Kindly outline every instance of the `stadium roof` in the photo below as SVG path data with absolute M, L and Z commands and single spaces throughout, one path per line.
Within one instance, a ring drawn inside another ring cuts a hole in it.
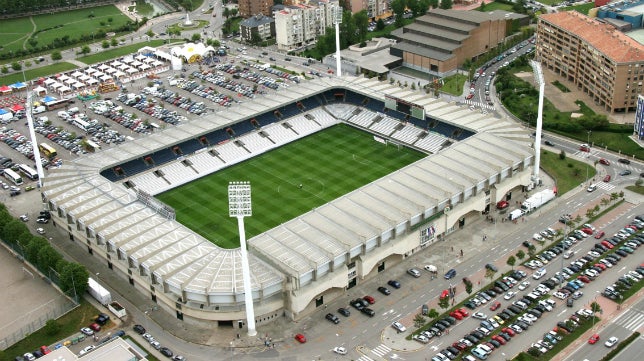
M 331 88 L 344 87 L 384 101 L 384 93 L 416 100 L 420 104 L 427 104 L 427 115 L 443 114 L 440 118 L 449 118 L 451 113 L 464 115 L 447 120 L 452 124 L 475 131 L 487 130 L 378 180 L 249 240 L 253 291 L 265 298 L 281 292 L 286 275 L 299 276 L 321 270 L 335 260 L 347 259 L 366 247 L 367 243 L 426 210 L 444 202 L 497 174 L 501 170 L 522 162 L 531 156 L 528 133 L 517 124 L 486 114 L 464 110 L 460 107 L 432 97 L 422 97 L 394 85 L 360 77 L 330 78 L 304 83 L 268 96 L 260 96 L 240 107 L 218 111 L 215 116 L 207 115 L 138 139 L 66 163 L 59 169 L 51 169 L 44 180 L 43 193 L 62 219 L 78 220 L 78 226 L 70 228 L 80 235 L 96 235 L 98 244 L 106 245 L 108 252 L 119 252 L 112 259 L 127 263 L 127 267 L 138 267 L 140 274 L 150 277 L 151 281 L 167 285 L 165 289 L 193 301 L 209 302 L 209 297 L 243 294 L 243 281 L 239 249 L 222 249 L 174 220 L 164 218 L 140 201 L 132 190 L 119 183 L 113 183 L 98 174 L 103 170 L 219 128 L 253 114 L 267 112 L 280 106 Z M 326 107 L 349 110 L 356 106 L 339 104 Z

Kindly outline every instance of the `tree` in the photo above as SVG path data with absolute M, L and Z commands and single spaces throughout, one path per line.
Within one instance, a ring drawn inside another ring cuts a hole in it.
M 436 309 L 432 308 L 433 309 L 430 309 L 428 313 L 428 317 L 433 319 L 434 318 L 438 317 L 439 315 L 438 311 Z
M 473 286 L 471 282 L 467 282 L 466 284 L 465 282 L 465 289 L 467 293 L 467 294 L 471 294 L 472 290 L 472 286 Z
M 510 256 L 507 260 L 507 262 L 506 263 L 512 267 L 512 270 L 515 264 L 516 264 L 516 260 L 515 256 Z
M 494 271 L 490 269 L 486 269 L 485 276 L 485 278 L 489 278 L 491 281 L 494 278 L 496 271 Z
M 71 296 L 81 296 L 87 289 L 87 283 L 89 275 L 88 271 L 80 264 L 68 262 L 60 261 L 57 266 L 57 268 L 63 265 L 61 269 L 57 269 L 60 276 L 60 287 L 63 292 Z
M 84 45 L 81 49 L 81 53 L 83 54 L 87 54 L 91 52 L 91 50 L 89 46 L 88 45 Z
M 439 298 L 439 306 L 443 309 L 447 309 L 449 306 L 449 297 L 442 297 L 444 298 Z
M 192 33 L 191 39 L 193 42 L 197 42 L 201 39 L 201 35 L 198 33 L 194 33 L 193 35 Z
M 601 306 L 595 301 L 591 303 L 591 310 L 593 313 L 600 312 L 602 311 Z
M 390 6 L 395 16 L 395 25 L 396 27 L 400 27 L 404 24 L 403 23 L 404 18 L 403 17 L 406 5 L 406 4 L 405 0 L 392 0 Z
M 103 48 L 106 49 L 110 47 L 110 45 L 109 41 L 105 40 L 103 40 L 102 45 Z
M 231 13 L 229 8 L 228 7 L 224 7 L 223 14 L 223 15 L 227 20 L 230 17 Z
M 378 19 L 376 23 L 376 29 L 379 31 L 383 30 L 385 27 L 386 26 L 384 22 L 381 17 L 381 19 Z
M 156 34 L 150 29 L 151 30 L 148 30 L 145 34 L 149 37 L 151 38 L 152 37 Z
M 21 64 L 17 62 L 13 62 L 11 65 L 12 69 L 16 71 L 20 71 L 22 69 L 22 65 Z
M 45 333 L 49 336 L 53 336 L 57 334 L 60 331 L 61 327 L 57 320 L 53 319 L 48 319 L 50 320 L 47 320 L 45 325 L 43 329 Z
M 60 60 L 62 59 L 62 55 L 60 51 L 53 51 L 51 54 L 51 59 L 54 61 Z
M 254 29 L 251 32 L 251 38 L 250 42 L 254 45 L 259 45 L 262 41 L 262 39 L 260 35 L 258 30 L 256 28 L 252 28 Z
M 6 65 L 4 65 L 0 68 L 0 72 L 4 74 L 7 74 L 8 73 L 8 69 Z
M 366 10 L 363 10 L 359 12 L 352 15 L 353 21 L 355 25 L 357 31 L 358 37 L 358 42 L 363 42 L 366 40 L 368 32 L 369 20 Z
M 613 201 L 617 200 L 619 198 L 619 194 L 616 192 L 614 192 L 610 194 L 610 200 Z
M 524 251 L 523 250 L 519 250 L 516 255 L 516 257 L 520 260 L 524 259 L 526 255 Z
M 586 216 L 587 218 L 591 218 L 593 217 L 595 213 L 594 208 L 590 208 L 589 209 L 588 208 L 586 212 Z
M 37 252 L 36 259 L 36 263 L 40 269 L 46 274 L 50 269 L 55 269 L 57 262 L 63 258 L 54 248 L 48 244 Z
M 566 156 L 566 154 L 564 150 L 561 150 L 559 154 L 560 161 L 561 160 L 565 160 Z
M 423 326 L 426 322 L 426 320 L 424 316 L 420 313 L 419 313 L 415 315 L 414 320 L 414 324 L 416 328 L 419 328 Z
M 452 9 L 453 5 L 453 4 L 452 0 L 441 0 L 440 5 L 439 4 L 440 9 L 449 10 L 447 9 Z
M 112 38 L 110 43 L 111 47 L 112 45 L 113 47 L 118 45 L 118 40 L 116 38 Z

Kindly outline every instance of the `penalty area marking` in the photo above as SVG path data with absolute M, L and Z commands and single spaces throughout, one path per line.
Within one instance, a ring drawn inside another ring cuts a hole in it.
M 366 159 L 361 157 L 354 154 L 352 154 L 353 160 L 357 162 L 366 165 L 368 165 L 372 162 Z

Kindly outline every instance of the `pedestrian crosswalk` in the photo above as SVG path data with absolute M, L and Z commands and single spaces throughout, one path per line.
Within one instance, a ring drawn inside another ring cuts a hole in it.
M 597 187 L 606 191 L 612 191 L 616 186 L 612 184 L 604 182 L 599 182 L 595 184 Z
M 644 324 L 644 312 L 640 310 L 632 309 L 625 312 L 619 316 L 614 320 L 614 323 L 618 324 L 622 327 L 627 329 L 631 331 L 638 331 Z
M 495 109 L 495 107 L 491 105 L 486 104 L 466 99 L 466 100 L 463 101 L 463 103 L 469 105 L 483 109 L 488 109 L 486 110 L 494 111 Z
M 386 345 L 380 344 L 380 345 L 369 351 L 374 355 L 364 355 L 364 354 L 357 359 L 359 361 L 372 361 L 384 359 L 388 359 L 385 357 L 390 351 L 391 353 L 392 349 Z

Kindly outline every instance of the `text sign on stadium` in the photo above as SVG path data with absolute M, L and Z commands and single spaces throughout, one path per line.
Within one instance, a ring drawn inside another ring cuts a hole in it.
M 390 95 L 385 95 L 385 107 L 391 109 L 396 110 L 400 112 L 411 116 L 418 119 L 425 119 L 425 110 L 423 106 L 416 104 L 394 97 Z
M 228 188 L 229 212 L 230 217 L 245 217 L 252 216 L 251 189 L 250 182 L 230 182 Z

